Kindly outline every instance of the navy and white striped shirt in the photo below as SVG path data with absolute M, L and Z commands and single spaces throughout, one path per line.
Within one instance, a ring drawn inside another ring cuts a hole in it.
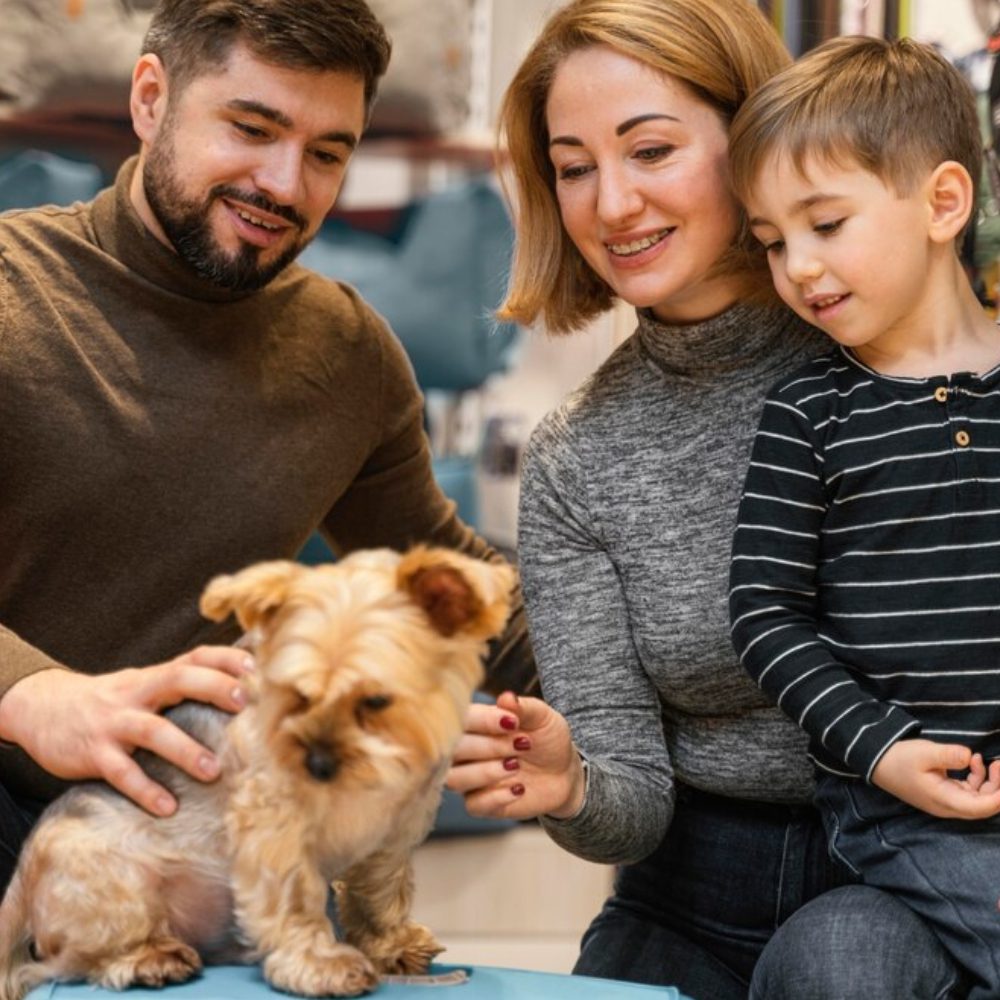
M 1000 366 L 981 377 L 966 373 L 925 379 L 888 377 L 865 367 L 845 349 L 837 349 L 780 382 L 768 395 L 755 441 L 734 538 L 730 599 L 734 644 L 745 667 L 772 699 L 809 733 L 813 760 L 827 771 L 869 779 L 880 757 L 897 739 L 914 736 L 967 745 L 989 760 L 1000 756 Z

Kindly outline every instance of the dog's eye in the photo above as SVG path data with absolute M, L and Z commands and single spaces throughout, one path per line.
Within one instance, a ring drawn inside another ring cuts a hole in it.
M 359 703 L 359 709 L 364 712 L 378 712 L 387 708 L 391 705 L 392 701 L 391 697 L 384 695 L 373 695 L 361 699 Z

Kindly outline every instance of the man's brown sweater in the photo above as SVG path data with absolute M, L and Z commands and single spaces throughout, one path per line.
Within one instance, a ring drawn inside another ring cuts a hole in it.
M 383 321 L 350 289 L 294 264 L 260 292 L 235 294 L 205 282 L 147 231 L 128 200 L 134 159 L 92 203 L 14 212 L 0 216 L 0 697 L 17 679 L 58 665 L 92 674 L 164 661 L 200 643 L 232 642 L 236 626 L 207 623 L 196 611 L 200 591 L 209 578 L 262 559 L 292 558 L 320 524 L 336 551 L 430 541 L 482 556 L 489 548 L 461 523 L 433 480 L 419 393 L 406 355 Z M 60 787 L 17 750 L 0 752 L 0 781 L 17 794 L 46 800 Z M 504 643 L 508 663 L 494 689 L 523 672 L 528 655 L 520 615 Z

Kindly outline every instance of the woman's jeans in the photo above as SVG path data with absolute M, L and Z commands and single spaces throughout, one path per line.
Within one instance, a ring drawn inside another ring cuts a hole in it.
M 674 819 L 661 845 L 645 861 L 619 869 L 613 894 L 585 934 L 575 973 L 674 986 L 695 1000 L 831 1000 L 944 1000 L 956 986 L 957 972 L 936 938 L 907 907 L 888 894 L 857 884 L 848 869 L 830 860 L 826 837 L 816 810 L 809 806 L 784 806 L 733 800 L 679 786 Z
M 969 1000 L 1000 997 L 1000 819 L 969 821 L 937 818 L 914 808 L 878 788 L 857 780 L 845 780 L 825 775 L 819 778 L 816 800 L 829 833 L 831 850 L 864 879 L 864 883 L 892 893 L 922 918 L 970 978 Z

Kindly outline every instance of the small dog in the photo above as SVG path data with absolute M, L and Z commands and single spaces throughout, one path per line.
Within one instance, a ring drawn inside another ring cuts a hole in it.
M 409 855 L 431 828 L 451 753 L 479 679 L 486 640 L 500 633 L 508 615 L 513 570 L 440 549 L 417 548 L 404 555 L 387 550 L 360 551 L 333 565 L 312 568 L 286 561 L 262 563 L 212 581 L 202 595 L 201 612 L 217 621 L 232 613 L 255 640 L 257 665 L 247 708 L 234 717 L 208 706 L 185 703 L 170 711 L 173 720 L 220 755 L 223 775 L 213 784 L 198 783 L 160 759 L 144 753 L 142 765 L 177 795 L 180 807 L 170 818 L 154 818 L 102 782 L 77 785 L 49 807 L 26 844 L 0 912 L 0 999 L 17 1000 L 43 980 L 86 980 L 112 989 L 184 981 L 208 963 L 261 961 L 265 978 L 278 990 L 312 996 L 354 996 L 376 988 L 380 974 L 423 972 L 441 948 L 428 929 L 408 918 L 413 888 Z M 326 911 L 332 882 L 345 941 L 338 941 Z

